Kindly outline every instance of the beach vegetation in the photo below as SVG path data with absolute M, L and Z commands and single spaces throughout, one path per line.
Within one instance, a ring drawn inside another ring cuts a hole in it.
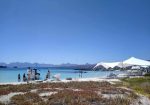
M 123 85 L 134 90 L 135 92 L 148 96 L 150 99 L 150 77 L 143 77 L 139 78 L 130 78 L 122 79 L 123 83 Z
M 52 83 L 46 83 L 32 84 L 12 85 L 6 85 L 0 86 L 0 90 L 5 90 L 5 93 L 2 94 L 9 94 L 9 92 L 23 92 L 23 94 L 19 94 L 12 97 L 11 100 L 10 104 L 17 105 L 34 105 L 32 104 L 41 105 L 102 105 L 120 105 L 123 101 L 123 104 L 122 105 L 129 105 L 132 101 L 133 100 L 137 98 L 135 93 L 126 89 L 122 88 L 118 87 L 120 86 L 113 85 L 108 82 L 94 82 L 88 81 L 90 82 L 70 82 L 64 83 L 60 82 Z M 147 87 L 147 84 L 143 84 L 143 86 L 146 85 Z
M 110 102 L 112 102 L 108 105 L 130 105 L 132 102 L 133 101 L 126 97 L 122 97 L 119 96 L 115 97 L 113 100 L 112 98 Z
M 143 76 L 149 76 L 150 78 L 150 73 L 147 73 Z
M 38 94 L 37 93 L 33 93 L 29 92 L 21 95 L 16 95 L 11 98 L 11 104 L 20 105 L 31 105 L 40 103 L 42 100 Z
M 6 105 L 4 104 L 0 102 L 0 105 Z

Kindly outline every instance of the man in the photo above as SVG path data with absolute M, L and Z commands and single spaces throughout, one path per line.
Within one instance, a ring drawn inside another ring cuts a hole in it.
M 18 82 L 20 82 L 21 81 L 20 76 L 20 74 L 18 74 Z

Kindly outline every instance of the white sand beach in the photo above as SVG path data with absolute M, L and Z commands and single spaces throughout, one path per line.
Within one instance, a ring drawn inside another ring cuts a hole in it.
M 120 82 L 120 80 L 119 79 L 115 79 L 101 78 L 75 78 L 71 80 L 67 80 L 63 79 L 65 80 L 55 81 L 51 80 L 51 79 L 44 81 L 38 80 L 40 81 L 29 81 L 29 83 L 45 83 L 50 82 L 48 83 L 59 82 L 64 82 L 62 83 L 70 82 L 74 82 L 72 81 L 77 82 L 90 81 L 100 82 L 105 81 L 106 81 L 112 84 L 115 82 Z M 0 85 L 10 85 L 8 84 L 13 85 L 27 84 L 27 82 L 7 82 L 5 83 L 0 83 Z

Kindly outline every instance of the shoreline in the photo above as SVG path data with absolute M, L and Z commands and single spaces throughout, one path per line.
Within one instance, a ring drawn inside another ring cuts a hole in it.
M 115 82 L 120 82 L 120 80 L 119 79 L 115 79 L 103 78 L 99 78 L 93 77 L 95 78 L 73 78 L 72 80 L 68 80 L 64 79 L 59 81 L 48 79 L 50 80 L 43 81 L 41 80 L 29 81 L 29 85 L 31 83 L 39 84 L 37 83 L 51 83 L 60 82 L 64 83 L 71 82 L 89 82 L 87 81 L 99 82 L 106 81 L 111 83 L 112 85 L 114 81 Z M 28 84 L 27 82 L 3 82 L 5 83 L 0 83 L 0 85 L 15 85 Z

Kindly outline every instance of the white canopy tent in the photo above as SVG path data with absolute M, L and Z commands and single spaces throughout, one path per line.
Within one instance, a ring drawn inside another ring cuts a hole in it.
M 100 67 L 98 66 L 102 66 L 107 69 L 109 68 L 113 68 L 119 65 L 121 63 L 119 62 L 101 62 L 97 64 L 94 68 L 94 69 Z
M 145 60 L 140 59 L 133 57 L 130 58 L 122 62 L 103 62 L 97 63 L 97 65 L 92 69 L 95 69 L 101 66 L 102 66 L 107 69 L 109 68 L 113 68 L 117 66 L 118 67 L 122 68 L 132 66 L 136 66 L 145 67 L 145 68 L 149 66 L 150 66 L 150 62 Z
M 133 57 L 132 57 L 128 59 L 124 61 L 123 61 L 122 65 L 125 67 L 130 66 L 138 66 L 145 67 L 143 66 L 147 67 L 150 66 L 150 62 L 145 60 L 140 59 Z

